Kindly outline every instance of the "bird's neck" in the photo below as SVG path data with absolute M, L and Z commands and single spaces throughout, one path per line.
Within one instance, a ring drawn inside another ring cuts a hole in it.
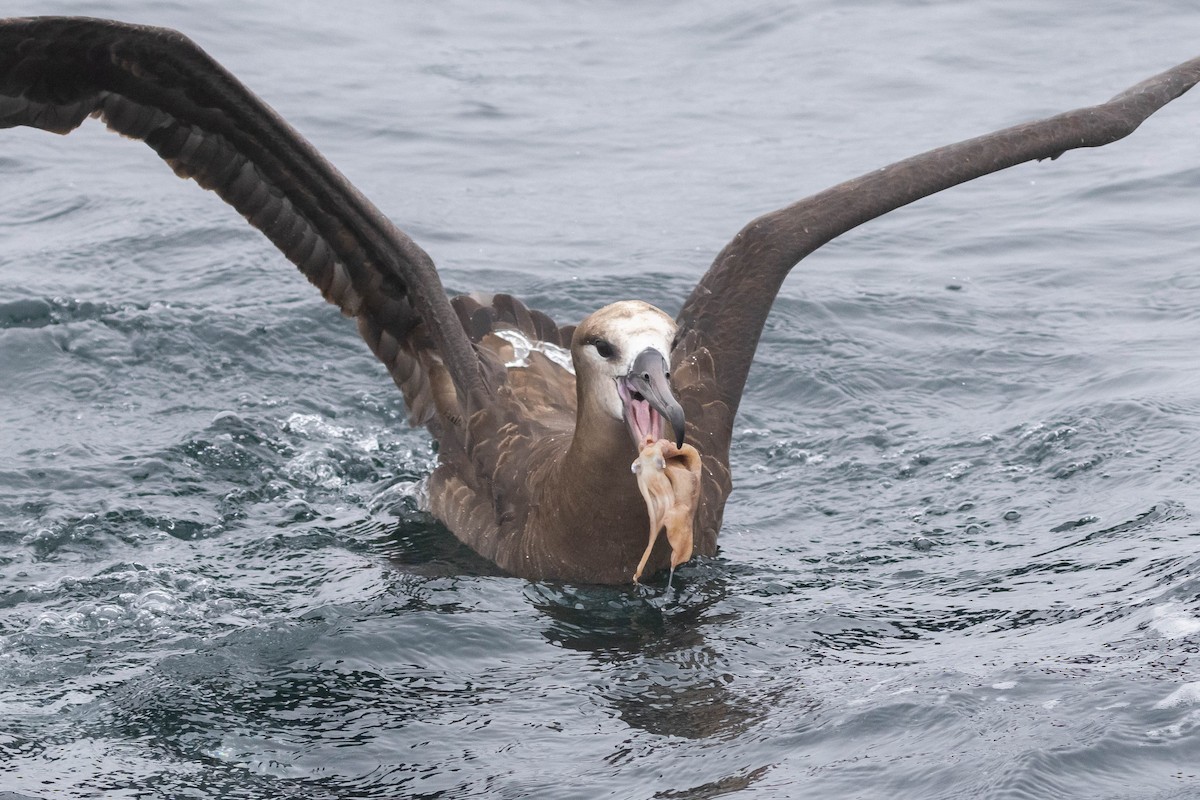
M 577 424 L 565 457 L 564 468 L 590 471 L 593 467 L 603 474 L 613 474 L 609 471 L 623 463 L 625 472 L 630 472 L 630 465 L 637 455 L 624 422 L 602 413 L 588 413 L 587 407 L 582 407 L 577 419 Z
M 592 582 L 620 583 L 631 579 L 648 536 L 648 516 L 631 465 L 637 454 L 624 424 L 604 415 L 580 415 L 571 441 L 559 444 L 559 454 L 547 461 L 548 474 L 539 483 L 547 494 L 535 506 L 534 516 L 545 517 L 534 522 L 533 529 L 540 531 L 541 544 L 536 548 L 540 558 L 562 558 L 586 567 L 580 578 Z

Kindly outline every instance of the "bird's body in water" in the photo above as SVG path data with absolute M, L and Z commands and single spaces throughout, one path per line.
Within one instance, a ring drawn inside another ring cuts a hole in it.
M 728 457 L 737 410 L 765 320 L 782 281 L 802 258 L 848 230 L 919 198 L 1016 164 L 1117 141 L 1200 79 L 1200 60 L 1189 61 L 1141 83 L 1104 104 L 1009 128 L 899 161 L 752 220 L 724 247 L 673 317 L 637 299 L 614 302 L 575 325 L 564 325 L 508 295 L 447 297 L 430 257 L 375 207 L 284 120 L 186 37 L 173 31 L 75 17 L 0 20 L 0 124 L 68 133 L 90 116 L 149 146 L 179 174 L 218 194 L 272 241 L 325 296 L 350 318 L 404 395 L 411 423 L 426 426 L 438 444 L 438 462 L 430 481 L 430 509 L 456 536 L 507 571 L 531 579 L 622 584 L 677 565 L 692 554 L 713 555 L 731 482 Z M 666 543 L 645 542 L 665 528 Z M 634 459 L 644 463 L 639 476 L 629 472 Z

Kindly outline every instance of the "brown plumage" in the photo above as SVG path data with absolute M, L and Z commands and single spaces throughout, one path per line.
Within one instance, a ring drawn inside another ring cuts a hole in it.
M 154 149 L 178 174 L 216 192 L 269 238 L 341 312 L 356 319 L 360 333 L 403 393 L 413 425 L 426 425 L 439 444 L 439 463 L 430 479 L 430 510 L 466 543 L 513 574 L 538 579 L 612 583 L 631 581 L 646 540 L 648 512 L 629 468 L 645 433 L 655 440 L 678 434 L 686 417 L 686 440 L 700 452 L 700 499 L 693 519 L 695 552 L 713 555 L 730 482 L 728 459 L 733 423 L 760 334 L 779 286 L 794 265 L 818 247 L 862 223 L 942 189 L 1033 159 L 1054 158 L 1073 148 L 1101 146 L 1120 139 L 1200 79 L 1200 59 L 1189 61 L 1133 87 L 1106 103 L 1006 129 L 925 153 L 857 178 L 754 220 L 729 242 L 683 304 L 675 320 L 644 303 L 626 302 L 603 308 L 575 327 L 564 327 L 509 296 L 447 298 L 430 257 L 371 204 L 295 130 L 187 38 L 173 31 L 75 17 L 0 20 L 0 126 L 26 125 L 66 134 L 90 115 Z M 649 571 L 667 567 L 670 548 L 658 546 L 650 553 Z M 568 348 L 575 373 L 564 364 Z

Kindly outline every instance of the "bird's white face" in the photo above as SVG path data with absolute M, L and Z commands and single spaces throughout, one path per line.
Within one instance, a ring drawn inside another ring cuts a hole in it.
M 628 424 L 635 444 L 639 449 L 647 438 L 656 440 L 664 437 L 664 416 L 676 427 L 676 439 L 682 439 L 683 414 L 669 386 L 670 349 L 677 328 L 674 321 L 658 308 L 640 301 L 622 301 L 605 307 L 592 314 L 578 326 L 572 344 L 572 356 L 584 403 Z

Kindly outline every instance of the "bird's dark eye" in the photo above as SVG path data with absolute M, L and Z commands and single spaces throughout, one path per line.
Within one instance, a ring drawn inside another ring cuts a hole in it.
M 602 358 L 609 359 L 615 355 L 615 348 L 608 342 L 602 339 L 595 339 L 592 343 L 598 353 Z

